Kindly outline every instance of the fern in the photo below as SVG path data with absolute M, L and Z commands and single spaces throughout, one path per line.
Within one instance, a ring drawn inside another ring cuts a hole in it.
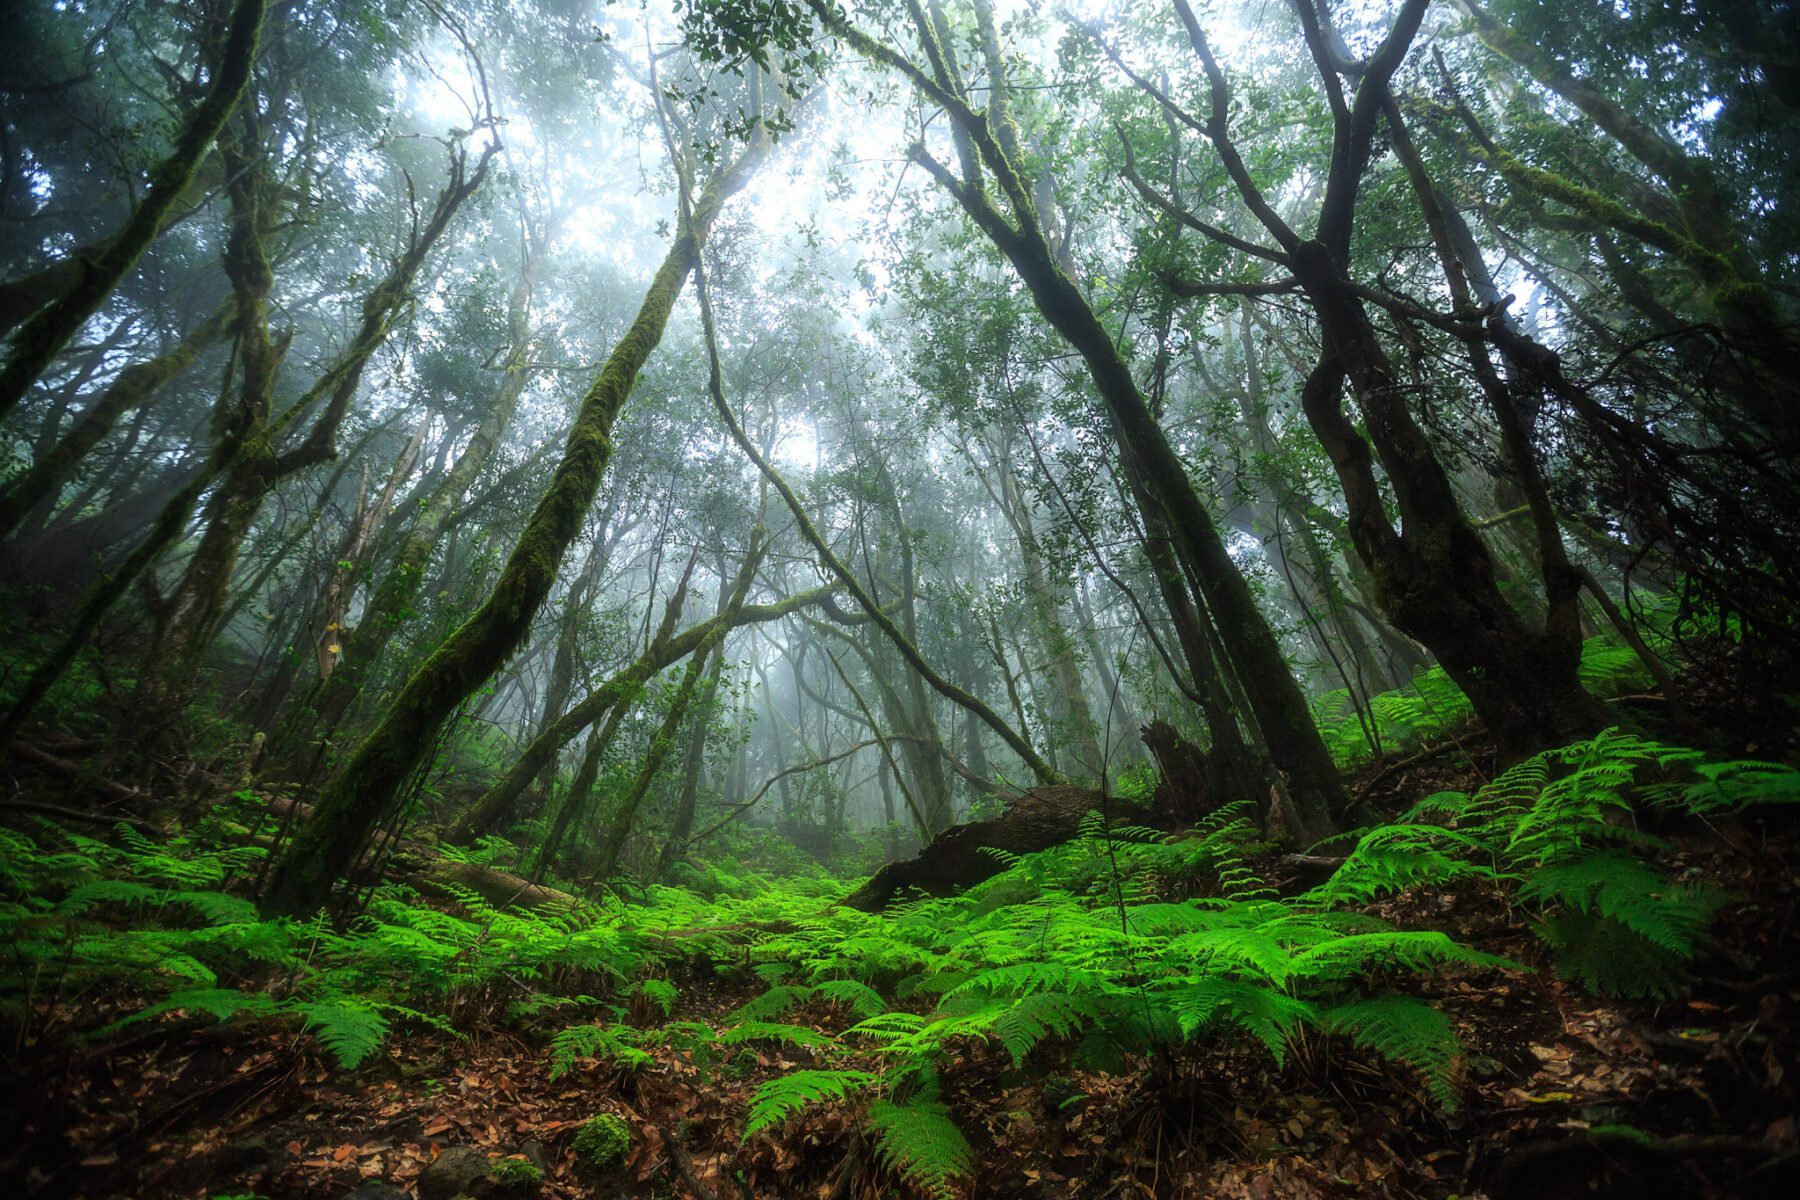
M 389 1027 L 388 1019 L 373 1006 L 355 997 L 343 996 L 324 1000 L 294 1003 L 290 1008 L 305 1019 L 304 1031 L 313 1034 L 333 1055 L 344 1069 L 355 1069 L 385 1041 Z
M 1301 1026 L 1311 1022 L 1316 1014 L 1312 1005 L 1276 990 L 1244 981 L 1205 976 L 1187 978 L 1169 990 L 1166 1001 L 1184 1037 L 1231 1028 L 1241 1030 L 1260 1042 L 1278 1064 L 1284 1062 L 1290 1037 Z
M 802 1047 L 821 1048 L 834 1045 L 834 1040 L 831 1036 L 807 1027 L 787 1024 L 751 1021 L 744 1021 L 733 1025 L 720 1034 L 719 1040 L 726 1044 L 737 1044 L 750 1041 L 774 1041 Z
M 826 980 L 817 986 L 816 993 L 821 998 L 846 1005 L 858 1018 L 873 1017 L 885 1011 L 889 1006 L 878 991 L 864 983 L 850 979 Z
M 114 1029 L 153 1018 L 172 1011 L 193 1011 L 202 1012 L 221 1022 L 243 1015 L 265 1016 L 276 1011 L 276 1004 L 264 995 L 227 988 L 210 987 L 184 990 L 173 993 L 159 1002 L 137 1012 L 102 1030 L 103 1034 Z
M 1448 1017 L 1422 1000 L 1399 995 L 1384 995 L 1330 1007 L 1319 1013 L 1319 1023 L 1326 1031 L 1346 1035 L 1357 1045 L 1418 1071 L 1439 1107 L 1453 1111 L 1460 1104 L 1456 1084 L 1461 1048 Z
M 992 1020 L 992 1030 L 1013 1059 L 1015 1066 L 1021 1065 L 1031 1050 L 1047 1037 L 1067 1038 L 1075 1034 L 1098 1015 L 1100 1006 L 1095 998 L 1049 992 L 1040 992 L 1026 997 L 999 1012 Z
M 968 1175 L 974 1163 L 974 1151 L 940 1102 L 920 1100 L 899 1104 L 880 1099 L 871 1105 L 867 1121 L 876 1138 L 877 1156 L 881 1163 L 937 1197 L 954 1196 L 956 1179 Z
M 1685 990 L 1688 980 L 1687 959 L 1604 917 L 1576 912 L 1562 912 L 1546 917 L 1537 925 L 1538 933 L 1554 951 L 1558 974 L 1581 983 L 1588 991 L 1601 995 L 1640 998 L 1671 999 Z
M 784 1121 L 805 1107 L 827 1101 L 841 1101 L 878 1083 L 881 1076 L 870 1072 L 847 1070 L 802 1070 L 774 1079 L 758 1088 L 752 1099 L 744 1134 L 745 1141 L 764 1129 Z
M 679 990 L 672 982 L 664 979 L 647 979 L 638 983 L 634 990 L 648 1002 L 660 1010 L 665 1018 L 672 1014 Z
M 809 1000 L 816 993 L 813 987 L 794 985 L 777 985 L 742 1005 L 727 1016 L 726 1023 L 757 1022 L 780 1016 L 792 1008 Z
M 1664 843 L 1636 829 L 1630 820 L 1640 806 L 1671 808 L 1696 815 L 1800 798 L 1800 772 L 1761 762 L 1706 763 L 1698 752 L 1609 729 L 1591 739 L 1534 756 L 1515 765 L 1474 794 L 1440 793 L 1420 802 L 1400 823 L 1365 832 L 1342 868 L 1303 899 L 1322 908 L 1364 903 L 1395 890 L 1465 878 L 1517 883 L 1519 900 L 1540 909 L 1539 931 L 1557 955 L 1558 970 L 1605 994 L 1670 995 L 1724 897 L 1707 890 L 1677 885 L 1648 857 L 1662 851 Z
M 635 1032 L 625 1028 L 588 1023 L 565 1028 L 552 1037 L 550 1079 L 555 1080 L 567 1073 L 579 1058 L 607 1058 L 628 1071 L 650 1064 L 654 1058 L 635 1043 Z
M 1520 888 L 1520 897 L 1528 901 L 1559 902 L 1584 915 L 1592 913 L 1610 920 L 1680 958 L 1689 957 L 1709 922 L 1720 898 L 1707 893 L 1671 885 L 1661 871 L 1636 856 L 1617 850 L 1605 850 L 1549 865 L 1533 873 Z

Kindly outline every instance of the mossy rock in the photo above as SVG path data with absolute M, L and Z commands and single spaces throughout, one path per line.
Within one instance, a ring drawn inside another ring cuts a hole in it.
M 625 1120 L 612 1113 L 600 1113 L 589 1119 L 575 1135 L 573 1146 L 577 1173 L 589 1183 L 596 1182 L 622 1165 L 631 1146 L 631 1129 Z
M 477 1200 L 526 1200 L 539 1194 L 543 1170 L 526 1157 L 495 1157 L 476 1147 L 450 1147 L 426 1167 L 418 1182 L 418 1194 L 421 1200 L 455 1200 L 464 1196 Z

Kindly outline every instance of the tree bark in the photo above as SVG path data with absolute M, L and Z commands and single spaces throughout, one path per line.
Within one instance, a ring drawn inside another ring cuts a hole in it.
M 185 120 L 172 152 L 154 168 L 146 195 L 118 235 L 109 240 L 94 259 L 81 262 L 81 278 L 20 326 L 0 376 L 0 418 L 15 407 L 80 327 L 100 308 L 162 229 L 167 216 L 190 183 L 202 160 L 249 88 L 267 4 L 265 0 L 237 0 L 206 96 Z
M 556 471 L 486 602 L 411 677 L 382 719 L 321 795 L 313 819 L 303 826 L 273 869 L 261 905 L 266 914 L 300 915 L 315 911 L 395 799 L 405 779 L 417 768 L 445 718 L 522 644 L 595 497 L 611 455 L 611 430 L 644 364 L 659 343 L 676 300 L 727 197 L 742 186 L 767 154 L 768 137 L 759 125 L 747 150 L 715 177 L 680 224 L 675 241 L 652 282 L 633 325 L 613 351 L 581 405 Z

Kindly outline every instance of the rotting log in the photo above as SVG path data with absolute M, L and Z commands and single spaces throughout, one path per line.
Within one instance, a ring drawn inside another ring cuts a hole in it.
M 841 902 L 848 907 L 871 912 L 881 910 L 909 893 L 943 896 L 993 877 L 1005 870 L 1005 856 L 1035 853 L 1073 839 L 1088 813 L 1097 809 L 1112 823 L 1147 825 L 1173 832 L 1190 827 L 1230 797 L 1223 783 L 1219 760 L 1182 739 L 1168 723 L 1158 721 L 1142 729 L 1142 737 L 1159 764 L 1161 779 L 1147 810 L 1093 788 L 1071 785 L 1046 785 L 1009 799 L 1000 816 L 950 827 L 909 860 L 886 864 L 862 887 Z
M 417 873 L 397 874 L 396 878 L 421 889 L 452 895 L 451 887 L 471 891 L 496 908 L 516 907 L 534 908 L 554 903 L 575 904 L 575 898 L 568 893 L 532 882 L 522 877 L 491 867 L 433 856 Z
M 1110 804 L 1100 790 L 1074 785 L 1052 785 L 1031 790 L 1010 802 L 998 817 L 953 826 L 927 844 L 914 859 L 884 865 L 864 886 L 841 901 L 846 906 L 868 912 L 877 912 L 913 890 L 939 897 L 989 878 L 1005 870 L 1004 858 L 989 851 L 1025 854 L 1047 849 L 1074 837 L 1087 813 Z M 1111 801 L 1112 808 L 1138 813 L 1123 802 Z

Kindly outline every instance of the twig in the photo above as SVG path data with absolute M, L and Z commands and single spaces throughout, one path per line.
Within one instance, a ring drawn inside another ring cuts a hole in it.
M 125 824 L 142 832 L 161 838 L 168 838 L 169 831 L 145 819 L 117 814 L 93 813 L 35 801 L 12 800 L 0 803 L 0 810 L 37 813 L 56 817 L 66 820 L 98 825 L 108 825 Z
M 81 764 L 61 758 L 24 743 L 14 742 L 8 748 L 10 753 L 58 775 L 75 780 L 87 778 L 91 774 Z M 140 802 L 147 799 L 144 793 L 108 779 L 94 777 L 86 779 L 118 800 Z
M 663 1125 L 657 1124 L 656 1128 L 662 1136 L 671 1162 L 677 1173 L 693 1192 L 697 1200 L 719 1200 L 719 1196 L 700 1179 L 679 1135 Z

